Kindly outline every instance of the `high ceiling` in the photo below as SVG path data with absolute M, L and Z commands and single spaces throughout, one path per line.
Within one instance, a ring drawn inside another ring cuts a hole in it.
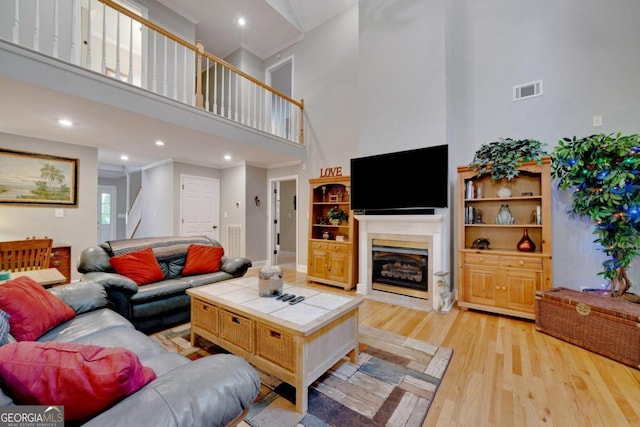
M 264 59 L 293 44 L 308 32 L 356 4 L 359 0 L 158 0 L 158 1 L 196 24 L 196 37 L 204 42 L 205 50 L 223 58 L 241 47 Z M 246 21 L 246 26 L 240 27 L 236 21 L 242 16 Z

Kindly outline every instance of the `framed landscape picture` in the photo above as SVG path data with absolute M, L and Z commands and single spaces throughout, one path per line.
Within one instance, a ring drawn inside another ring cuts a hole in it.
M 78 159 L 61 157 L 50 155 L 25 152 L 0 148 L 0 204 L 11 204 L 64 207 L 78 207 Z

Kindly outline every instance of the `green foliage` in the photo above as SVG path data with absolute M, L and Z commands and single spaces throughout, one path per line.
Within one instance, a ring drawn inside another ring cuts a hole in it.
M 509 138 L 505 139 L 501 138 L 497 141 L 483 144 L 475 154 L 472 163 L 469 164 L 479 176 L 489 171 L 491 178 L 497 181 L 503 179 L 510 180 L 518 176 L 519 172 L 518 168 L 522 162 L 533 161 L 537 161 L 540 165 L 546 153 L 542 148 L 543 144 L 539 141 L 530 139 L 516 140 Z
M 346 221 L 348 217 L 345 211 L 341 209 L 337 206 L 334 206 L 328 211 L 327 216 L 331 219 L 338 219 L 342 221 Z
M 615 135 L 598 134 L 579 139 L 575 137 L 560 140 L 552 155 L 552 177 L 558 180 L 558 187 L 563 190 L 574 189 L 571 213 L 583 217 L 589 217 L 595 224 L 595 242 L 601 245 L 603 251 L 608 257 L 603 264 L 603 270 L 600 275 L 612 281 L 613 286 L 617 283 L 620 287 L 614 294 L 626 293 L 630 285 L 625 272 L 634 258 L 640 254 L 640 135 L 623 136 L 619 133 Z

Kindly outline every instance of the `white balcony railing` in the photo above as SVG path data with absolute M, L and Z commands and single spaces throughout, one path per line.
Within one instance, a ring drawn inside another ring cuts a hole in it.
M 154 24 L 117 1 L 109 0 L 3 0 L 0 4 L 0 38 L 55 58 L 72 63 L 175 100 L 207 111 L 212 114 L 302 145 L 304 139 L 303 118 L 304 104 L 270 87 L 228 63 L 206 52 L 201 43 L 194 45 Z

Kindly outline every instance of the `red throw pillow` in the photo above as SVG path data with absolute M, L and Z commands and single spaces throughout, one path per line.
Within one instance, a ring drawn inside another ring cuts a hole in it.
M 146 248 L 141 250 L 117 256 L 111 257 L 109 261 L 117 273 L 127 277 L 131 279 L 139 285 L 143 285 L 159 281 L 164 279 L 164 275 L 151 248 Z
M 75 311 L 61 300 L 28 276 L 22 276 L 0 285 L 0 308 L 9 314 L 10 333 L 17 341 L 33 341 L 52 328 L 76 316 Z
M 182 275 L 190 275 L 210 273 L 219 271 L 221 261 L 224 251 L 222 247 L 216 247 L 212 246 L 191 244 L 188 249 L 186 259 L 185 265 L 182 271 Z
M 136 391 L 157 377 L 151 368 L 143 366 L 137 356 L 129 350 L 117 347 L 107 348 L 92 345 L 52 342 L 16 342 L 0 347 L 0 377 L 16 403 L 30 405 L 64 405 L 65 420 L 83 420 L 96 415 L 118 401 Z

